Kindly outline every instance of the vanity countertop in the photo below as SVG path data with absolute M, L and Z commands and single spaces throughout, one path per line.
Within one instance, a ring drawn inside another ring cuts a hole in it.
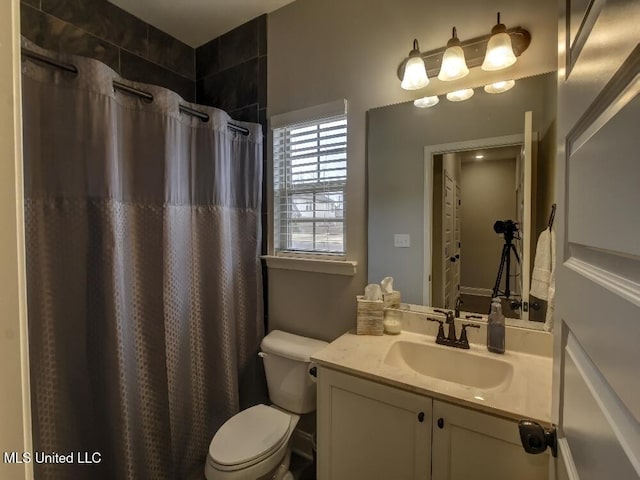
M 467 354 L 495 358 L 508 362 L 514 368 L 511 378 L 503 384 L 491 389 L 480 389 L 435 378 L 422 375 L 408 368 L 393 366 L 384 362 L 385 357 L 394 343 L 399 341 L 434 344 L 436 348 L 451 349 L 451 347 L 436 345 L 434 336 L 404 331 L 398 335 L 366 336 L 350 332 L 346 333 L 312 356 L 312 360 L 320 365 L 376 381 L 380 383 L 506 417 L 516 419 L 532 419 L 547 425 L 550 425 L 552 369 L 552 361 L 550 357 L 507 350 L 502 356 L 488 352 L 484 345 L 472 343 L 470 350 L 463 351 Z

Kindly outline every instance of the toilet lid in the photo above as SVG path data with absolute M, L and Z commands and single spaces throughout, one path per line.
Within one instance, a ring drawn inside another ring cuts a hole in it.
M 283 439 L 289 428 L 291 416 L 274 408 L 260 404 L 247 409 L 237 414 L 223 424 L 211 441 L 209 452 L 212 459 L 218 464 L 229 466 L 247 463 L 257 458 L 268 455 L 272 451 L 281 445 Z

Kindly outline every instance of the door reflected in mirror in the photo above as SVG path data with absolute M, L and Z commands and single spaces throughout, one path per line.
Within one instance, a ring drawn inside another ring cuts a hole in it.
M 433 162 L 432 241 L 433 255 L 431 295 L 433 306 L 455 309 L 457 305 L 461 310 L 472 313 L 487 314 L 490 308 L 491 297 L 504 296 L 503 309 L 507 317 L 520 318 L 520 307 L 522 290 L 521 279 L 522 239 L 520 228 L 523 220 L 524 158 L 521 144 L 469 150 L 434 155 Z

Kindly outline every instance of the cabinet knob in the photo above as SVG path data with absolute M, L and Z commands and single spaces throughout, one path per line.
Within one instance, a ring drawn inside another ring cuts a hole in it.
M 440 429 L 442 429 L 444 426 L 444 420 L 443 418 L 439 418 L 437 421 L 437 424 Z
M 421 424 L 424 420 L 425 415 L 424 412 L 419 412 L 418 415 L 418 420 Z

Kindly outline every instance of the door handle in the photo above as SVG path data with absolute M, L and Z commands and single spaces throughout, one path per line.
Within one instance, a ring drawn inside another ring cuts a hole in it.
M 544 428 L 536 422 L 529 420 L 520 420 L 518 425 L 522 446 L 527 453 L 534 454 L 541 454 L 550 447 L 553 457 L 557 457 L 557 431 L 555 426 L 548 430 Z

